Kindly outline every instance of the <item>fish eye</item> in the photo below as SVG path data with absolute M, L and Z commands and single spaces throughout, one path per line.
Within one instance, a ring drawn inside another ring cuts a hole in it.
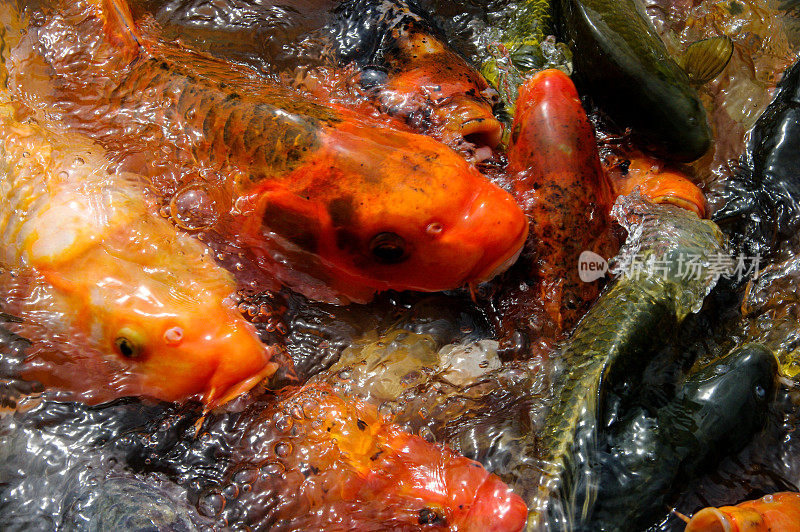
M 406 257 L 406 243 L 404 239 L 395 233 L 389 232 L 383 232 L 374 236 L 370 243 L 370 251 L 378 261 L 388 264 L 394 264 L 403 261 Z
M 418 523 L 421 525 L 429 524 L 438 526 L 442 526 L 447 524 L 445 518 L 437 512 L 430 508 L 426 507 L 419 510 Z
M 129 327 L 125 327 L 120 330 L 114 342 L 115 347 L 118 353 L 124 357 L 130 359 L 135 359 L 140 357 L 142 353 L 144 345 L 143 337 L 140 333 Z
M 372 88 L 376 86 L 386 84 L 388 77 L 387 72 L 379 67 L 369 66 L 362 71 L 359 80 L 362 87 L 366 89 Z
M 766 391 L 763 386 L 759 385 L 757 385 L 754 389 L 755 394 L 758 399 L 763 399 L 766 395 Z

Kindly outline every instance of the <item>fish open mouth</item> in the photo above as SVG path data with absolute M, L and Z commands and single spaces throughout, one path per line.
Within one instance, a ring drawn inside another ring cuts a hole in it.
M 720 532 L 732 532 L 733 528 L 727 517 L 720 511 L 716 508 L 705 508 L 697 513 L 689 522 L 686 529 L 687 532 L 697 531 Z
M 207 405 L 205 411 L 207 412 L 230 401 L 243 394 L 249 391 L 263 380 L 273 375 L 279 368 L 278 364 L 269 361 L 259 372 L 241 381 L 230 386 L 223 390 L 213 387 L 207 392 L 203 398 L 203 402 Z
M 493 118 L 482 116 L 480 117 L 470 118 L 462 122 L 460 128 L 460 133 L 464 140 L 477 146 L 486 146 L 490 148 L 494 148 L 498 146 L 502 140 L 503 128 L 499 121 Z

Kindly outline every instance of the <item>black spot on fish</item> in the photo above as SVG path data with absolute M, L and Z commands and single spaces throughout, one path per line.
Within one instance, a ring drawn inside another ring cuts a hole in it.
M 343 196 L 331 200 L 328 204 L 327 209 L 333 223 L 334 227 L 353 226 L 355 219 L 355 212 L 353 202 L 353 198 L 350 196 Z
M 444 517 L 440 515 L 435 510 L 428 508 L 422 508 L 419 512 L 418 522 L 420 525 L 424 525 L 428 524 L 438 526 L 442 526 L 446 525 L 446 521 Z
M 293 209 L 274 203 L 267 203 L 263 211 L 262 222 L 265 228 L 281 236 L 306 251 L 313 253 L 318 249 L 318 235 L 321 230 L 319 220 L 307 217 Z
M 339 249 L 356 253 L 360 251 L 360 243 L 358 235 L 355 233 L 346 229 L 341 228 L 336 230 L 336 244 Z
M 357 421 L 357 425 L 358 429 L 362 431 L 366 430 L 367 426 L 366 422 L 365 422 L 362 420 L 358 419 Z

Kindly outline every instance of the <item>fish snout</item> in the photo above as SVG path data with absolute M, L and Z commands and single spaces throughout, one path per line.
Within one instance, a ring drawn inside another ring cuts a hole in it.
M 735 519 L 730 519 L 730 512 L 723 512 L 722 509 L 708 507 L 697 512 L 689 521 L 684 532 L 757 532 L 770 530 L 763 521 L 763 517 L 757 511 L 750 509 L 730 508 L 736 515 Z
M 466 530 L 478 532 L 514 532 L 522 530 L 525 526 L 528 514 L 527 506 L 521 497 L 515 493 L 496 475 L 490 474 L 481 485 L 470 508 L 465 520 L 467 524 Z
M 528 234 L 528 222 L 527 218 L 512 196 L 497 186 L 487 183 L 486 187 L 476 196 L 457 225 L 448 232 L 450 239 L 463 242 L 467 242 L 481 250 L 481 254 L 476 261 L 465 282 L 469 283 L 486 281 L 508 269 L 518 258 Z
M 260 382 L 272 376 L 278 370 L 278 365 L 271 361 L 274 349 L 262 343 L 252 325 L 241 319 L 235 322 L 223 324 L 215 335 L 206 339 L 205 343 L 197 348 L 207 351 L 209 358 L 218 358 L 218 365 L 209 380 L 202 399 L 208 411 L 247 392 Z

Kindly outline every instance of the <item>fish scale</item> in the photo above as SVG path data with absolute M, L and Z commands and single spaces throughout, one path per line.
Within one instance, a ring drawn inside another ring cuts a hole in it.
M 248 69 L 158 39 L 146 25 L 140 34 L 122 0 L 83 0 L 43 16 L 13 51 L 12 90 L 21 101 L 100 143 L 126 169 L 142 175 L 181 228 L 204 231 L 218 258 L 245 278 L 241 281 L 261 289 L 276 289 L 282 284 L 312 298 L 339 303 L 368 301 L 379 290 L 439 291 L 485 280 L 508 268 L 528 234 L 524 216 L 510 195 L 492 183 L 453 150 L 431 138 L 391 128 L 351 110 L 333 105 L 326 107 Z M 197 225 L 185 227 L 176 204 L 192 215 L 198 196 L 203 204 Z M 256 272 L 243 267 L 242 261 L 258 266 Z
M 32 114 L 10 98 L 7 86 L 0 89 L 0 167 L 3 171 L 0 193 L 0 238 L 3 281 L 0 285 L 4 307 L 21 318 L 18 328 L 34 342 L 20 376 L 72 393 L 74 398 L 96 403 L 123 395 L 147 395 L 168 401 L 200 397 L 210 407 L 226 402 L 274 373 L 277 365 L 270 361 L 271 349 L 261 343 L 255 330 L 226 299 L 235 291 L 232 276 L 214 263 L 203 244 L 177 231 L 165 220 L 150 213 L 151 202 L 141 189 L 141 177 L 123 172 L 107 158 L 104 150 L 87 138 L 58 129 L 48 121 L 19 121 L 18 117 Z M 12 25 L 17 15 L 5 3 L 0 8 L 3 24 Z M 2 69 L 8 64 L 4 53 Z
M 540 434 L 530 433 L 525 440 L 516 467 L 510 466 L 514 479 L 505 479 L 522 492 L 529 507 L 528 530 L 539 530 L 547 526 L 556 527 L 554 520 L 565 519 L 570 523 L 576 512 L 585 517 L 594 495 L 590 481 L 582 508 L 576 509 L 575 487 L 585 482 L 580 477 L 586 471 L 573 471 L 571 456 L 574 448 L 592 443 L 600 414 L 601 391 L 613 384 L 615 375 L 622 371 L 629 375 L 642 369 L 646 361 L 643 356 L 649 347 L 699 305 L 717 279 L 707 271 L 708 257 L 724 252 L 722 235 L 716 225 L 698 218 L 695 214 L 673 206 L 648 206 L 624 199 L 615 208 L 615 213 L 631 235 L 620 257 L 633 257 L 644 262 L 649 258 L 668 267 L 663 276 L 644 270 L 638 275 L 625 273 L 602 295 L 580 322 L 562 352 L 565 369 L 553 382 L 554 401 Z M 683 278 L 675 268 L 682 257 L 696 257 L 702 268 L 697 280 Z M 559 495 L 564 515 L 559 517 L 554 509 L 552 497 Z M 638 221 L 627 220 L 627 208 L 637 213 Z M 529 461 L 530 457 L 538 457 L 538 465 Z

